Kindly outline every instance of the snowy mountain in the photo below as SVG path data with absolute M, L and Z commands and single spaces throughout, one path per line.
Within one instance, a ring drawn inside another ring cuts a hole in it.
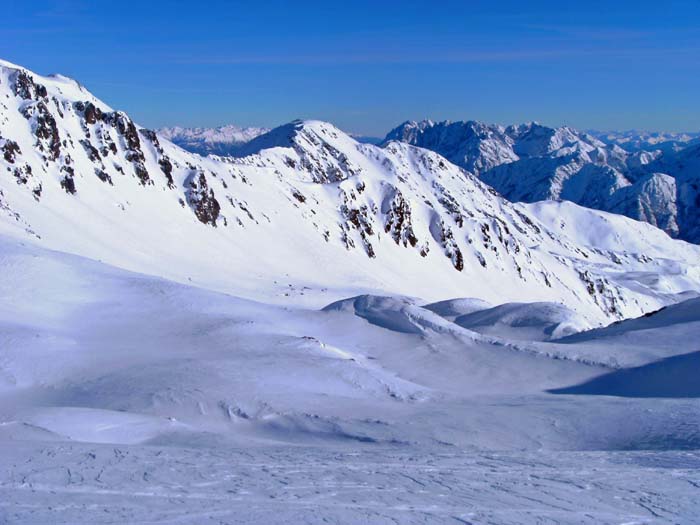
M 44 77 L 2 61 L 0 71 L 0 523 L 219 523 L 691 523 L 700 511 L 697 489 L 700 441 L 697 340 L 700 327 L 700 247 L 674 239 L 652 225 L 563 201 L 511 203 L 474 175 L 432 151 L 393 140 L 382 147 L 361 143 L 324 121 L 294 121 L 251 139 L 232 157 L 190 153 L 98 100 L 77 82 L 60 76 Z M 516 156 L 555 151 L 572 136 L 535 130 L 518 146 Z M 692 151 L 678 169 L 694 164 Z
M 506 127 L 475 122 L 441 122 L 423 121 L 405 123 L 388 133 L 386 141 L 397 140 L 433 150 L 479 177 L 512 201 L 532 202 L 545 199 L 569 200 L 584 206 L 620 214 L 655 225 L 672 235 L 694 242 L 700 242 L 697 230 L 698 205 L 693 200 L 696 190 L 689 178 L 695 177 L 682 159 L 693 149 L 692 135 L 678 136 L 677 140 L 686 139 L 685 149 L 623 149 L 616 140 L 606 139 L 607 144 L 588 133 L 582 133 L 567 127 L 551 128 L 534 123 Z
M 269 130 L 265 128 L 249 127 L 239 127 L 232 124 L 215 128 L 187 128 L 179 127 L 161 128 L 157 130 L 159 136 L 170 141 L 186 150 L 205 156 L 210 154 L 224 156 L 234 154 L 240 146 Z
M 650 164 L 649 169 L 655 171 L 660 171 L 672 174 L 676 187 L 676 203 L 678 215 L 678 222 L 681 226 L 683 233 L 683 237 L 694 242 L 700 242 L 700 143 L 695 143 L 673 154 L 665 155 L 658 158 Z
M 226 125 L 221 127 L 211 128 L 200 128 L 167 127 L 156 130 L 160 137 L 170 141 L 188 151 L 201 155 L 238 156 L 242 146 L 253 139 L 270 131 L 266 128 L 250 127 L 241 127 L 234 125 Z M 358 142 L 376 144 L 382 142 L 383 138 L 352 134 L 348 134 Z
M 677 133 L 675 132 L 654 132 L 631 130 L 619 132 L 611 131 L 598 131 L 592 130 L 588 132 L 603 142 L 610 145 L 615 144 L 630 152 L 660 150 L 665 153 L 679 151 L 692 144 L 697 142 L 700 138 L 700 133 L 696 132 Z
M 286 301 L 291 296 L 317 305 L 344 294 L 350 282 L 354 291 L 391 293 L 437 300 L 463 295 L 495 302 L 533 300 L 562 302 L 594 323 L 636 315 L 674 301 L 675 294 L 698 287 L 698 248 L 672 240 L 646 225 L 617 219 L 602 219 L 608 229 L 607 238 L 655 238 L 656 244 L 641 250 L 621 242 L 605 249 L 578 243 L 559 230 L 548 227 L 527 207 L 511 204 L 478 179 L 437 154 L 399 142 L 388 142 L 383 148 L 359 143 L 327 122 L 296 121 L 259 136 L 242 146 L 238 158 L 202 157 L 183 150 L 95 98 L 77 82 L 61 77 L 42 77 L 5 62 L 1 68 L 0 164 L 7 175 L 1 184 L 2 231 L 32 239 L 47 247 L 94 258 L 129 269 L 257 299 Z M 553 149 L 570 139 L 572 132 L 564 131 L 555 137 L 532 125 L 514 151 L 540 151 L 542 132 Z M 650 273 L 665 275 L 663 286 L 633 277 Z

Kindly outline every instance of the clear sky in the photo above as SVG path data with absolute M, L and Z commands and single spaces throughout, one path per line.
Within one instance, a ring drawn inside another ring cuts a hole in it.
M 582 128 L 613 129 L 700 130 L 700 0 L 518 1 L 345 1 L 203 1 L 195 2 L 155 0 L 80 1 L 4 0 L 0 4 L 0 57 L 42 73 L 58 72 L 75 78 L 112 106 L 127 111 L 142 125 L 156 127 L 167 125 L 206 126 L 229 124 L 273 126 L 297 118 L 326 119 L 349 131 L 379 136 L 406 119 L 472 119 L 503 123 L 534 120 L 553 125 L 567 124 Z

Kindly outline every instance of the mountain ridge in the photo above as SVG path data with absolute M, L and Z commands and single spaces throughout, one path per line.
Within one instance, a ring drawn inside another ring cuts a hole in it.
M 480 177 L 511 201 L 532 202 L 545 199 L 570 200 L 584 206 L 620 214 L 655 225 L 671 235 L 696 243 L 700 242 L 700 170 L 692 163 L 692 172 L 684 158 L 696 147 L 692 136 L 688 135 L 685 148 L 677 150 L 641 149 L 624 150 L 614 139 L 605 143 L 593 135 L 567 127 L 551 128 L 535 123 L 507 126 L 491 125 L 473 121 L 441 121 L 406 121 L 386 135 L 385 142 L 399 140 L 440 153 L 449 160 Z
M 496 303 L 526 299 L 564 302 L 595 324 L 639 314 L 675 301 L 676 294 L 698 287 L 698 248 L 672 240 L 650 226 L 613 219 L 606 221 L 609 232 L 639 231 L 624 238 L 649 237 L 660 247 L 654 256 L 644 255 L 642 244 L 619 243 L 603 249 L 583 245 L 544 224 L 532 209 L 508 202 L 482 181 L 434 152 L 395 141 L 380 147 L 358 142 L 331 124 L 319 121 L 294 121 L 249 141 L 244 157 L 199 156 L 181 149 L 98 100 L 78 84 L 39 76 L 22 68 L 0 67 L 0 94 L 5 95 L 0 107 L 0 167 L 6 174 L 0 187 L 1 231 L 59 250 L 102 260 L 116 266 L 251 298 L 285 302 L 289 298 L 318 305 L 359 292 L 388 292 L 439 301 L 456 295 L 476 297 Z M 632 276 L 660 272 L 663 285 Z

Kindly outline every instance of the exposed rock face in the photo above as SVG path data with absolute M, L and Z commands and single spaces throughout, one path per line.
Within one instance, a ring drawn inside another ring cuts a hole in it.
M 72 194 L 76 194 L 76 189 L 74 180 L 72 174 L 66 174 L 60 181 L 61 186 L 67 193 Z
M 48 94 L 45 86 L 35 83 L 33 76 L 23 70 L 18 70 L 15 75 L 14 80 L 14 94 L 25 100 L 32 100 L 47 99 Z
M 147 170 L 144 164 L 145 160 L 143 151 L 141 149 L 141 143 L 138 132 L 134 123 L 127 115 L 122 112 L 115 112 L 104 115 L 104 119 L 112 126 L 116 128 L 119 136 L 124 140 L 126 148 L 126 160 L 132 163 L 135 175 L 143 186 L 153 183 Z
M 343 191 L 341 195 L 343 202 L 340 208 L 341 215 L 346 219 L 341 224 L 341 238 L 347 249 L 353 248 L 355 245 L 353 240 L 349 233 L 353 229 L 359 233 L 363 245 L 368 257 L 375 258 L 376 254 L 373 246 L 371 242 L 371 237 L 375 235 L 374 226 L 374 214 L 366 204 L 358 204 L 357 199 L 357 195 L 351 190 L 349 194 Z
M 17 154 L 21 154 L 19 146 L 16 142 L 9 140 L 4 140 L 0 138 L 0 146 L 3 152 L 3 156 L 6 161 L 11 164 L 14 164 L 15 160 Z
M 187 201 L 192 208 L 198 220 L 203 223 L 216 227 L 220 212 L 220 204 L 216 199 L 213 190 L 208 187 L 207 180 L 203 173 L 194 171 L 186 181 L 187 191 Z
M 461 251 L 455 240 L 452 230 L 448 227 L 440 220 L 435 218 L 431 225 L 431 229 L 434 238 L 440 245 L 443 249 L 445 254 L 451 261 L 454 267 L 458 271 L 462 271 L 464 268 L 464 259 Z M 485 260 L 482 258 L 478 259 L 483 268 L 486 266 Z
M 61 141 L 56 120 L 42 100 L 25 106 L 22 110 L 22 114 L 31 122 L 36 138 L 36 146 L 38 150 L 45 153 L 48 160 L 57 160 L 61 153 Z
M 91 102 L 86 102 L 84 105 L 84 116 L 86 124 L 94 124 L 103 119 L 102 111 L 98 108 Z
M 174 188 L 174 183 L 172 174 L 173 170 L 172 164 L 170 160 L 167 156 L 162 156 L 158 162 L 160 167 L 162 171 L 166 177 L 167 183 L 169 188 Z
M 80 142 L 83 146 L 88 154 L 88 158 L 95 163 L 101 163 L 101 157 L 98 149 L 91 144 L 88 140 L 83 139 Z
M 414 233 L 411 221 L 411 210 L 410 206 L 399 190 L 395 190 L 393 197 L 382 206 L 382 210 L 386 215 L 385 232 L 390 234 L 396 244 L 409 245 L 415 247 L 418 242 L 418 240 Z

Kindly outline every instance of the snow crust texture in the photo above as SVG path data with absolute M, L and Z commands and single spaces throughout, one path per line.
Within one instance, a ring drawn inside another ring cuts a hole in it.
M 491 306 L 468 298 L 427 305 L 402 297 L 364 295 L 335 302 L 321 310 L 264 304 L 111 267 L 101 263 L 3 238 L 0 245 L 0 349 L 0 520 L 4 523 L 315 523 L 330 522 L 473 523 L 692 523 L 699 510 L 697 492 L 700 442 L 697 343 L 700 325 L 697 297 L 646 316 L 555 340 L 552 326 L 571 321 L 571 313 L 543 303 Z

